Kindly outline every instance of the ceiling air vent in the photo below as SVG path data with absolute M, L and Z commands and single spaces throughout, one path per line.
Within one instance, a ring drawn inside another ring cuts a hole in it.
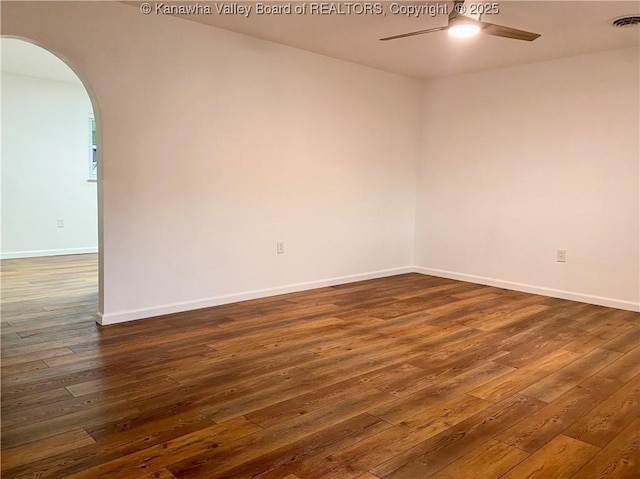
M 630 16 L 626 16 L 618 18 L 612 21 L 613 26 L 618 27 L 626 27 L 634 25 L 640 25 L 640 15 L 632 15 Z

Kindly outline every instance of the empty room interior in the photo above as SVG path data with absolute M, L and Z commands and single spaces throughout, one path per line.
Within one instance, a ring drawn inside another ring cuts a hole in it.
M 640 477 L 640 1 L 360 2 L 58 1 L 3 1 L 1 5 L 2 111 L 1 294 L 2 478 L 265 479 L 612 479 Z

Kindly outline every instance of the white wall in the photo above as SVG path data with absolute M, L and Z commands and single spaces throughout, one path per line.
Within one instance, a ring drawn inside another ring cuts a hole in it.
M 2 13 L 2 33 L 30 38 L 67 58 L 87 81 L 98 103 L 102 125 L 104 298 L 103 322 L 113 322 L 283 291 L 405 271 L 413 264 L 415 212 L 415 171 L 419 150 L 420 82 L 175 18 L 140 14 L 137 8 L 113 2 L 4 2 Z M 285 240 L 286 255 L 276 255 L 276 240 Z
M 88 162 L 90 145 L 88 119 L 92 112 L 91 103 L 82 85 L 4 73 L 1 78 L 2 98 L 2 185 L 2 204 L 1 245 L 3 258 L 68 254 L 97 251 L 97 195 L 95 182 L 88 182 Z M 57 218 L 64 219 L 64 228 L 57 228 Z
M 425 84 L 423 100 L 423 140 L 418 189 L 416 232 L 416 263 L 422 272 L 637 310 L 640 297 L 639 206 L 640 114 L 638 48 L 613 51 L 431 81 Z M 556 263 L 557 249 L 567 249 L 567 263 Z
M 103 323 L 109 323 L 304 288 L 407 271 L 417 265 L 420 271 L 540 291 L 624 307 L 638 308 L 638 50 L 606 53 L 428 82 L 423 93 L 420 82 L 179 19 L 156 15 L 142 16 L 135 7 L 113 2 L 2 2 L 2 34 L 30 38 L 68 59 L 87 84 L 102 125 L 102 199 Z M 555 264 L 555 251 L 561 247 L 569 252 L 567 264 Z M 276 240 L 286 241 L 286 255 L 275 255 Z

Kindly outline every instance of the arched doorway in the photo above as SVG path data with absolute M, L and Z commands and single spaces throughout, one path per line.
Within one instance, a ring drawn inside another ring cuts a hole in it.
M 95 313 L 103 310 L 102 273 L 101 135 L 99 110 L 93 92 L 71 66 L 59 56 L 27 39 L 2 36 L 0 40 L 2 52 L 2 227 L 1 256 L 6 270 L 16 272 L 20 268 L 27 274 L 42 274 L 30 283 L 29 295 L 24 290 L 18 294 L 41 299 L 49 294 L 60 297 L 60 291 L 69 286 L 67 300 L 94 309 L 92 317 L 96 319 Z M 3 288 L 3 309 L 39 307 L 35 302 L 7 304 L 11 297 L 10 290 Z M 6 274 L 3 283 L 9 284 L 12 277 Z M 55 271 L 60 274 L 57 289 Z M 92 280 L 94 290 L 90 293 Z

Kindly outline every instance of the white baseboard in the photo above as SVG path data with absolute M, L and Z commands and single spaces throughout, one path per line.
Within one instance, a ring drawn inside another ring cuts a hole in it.
M 491 286 L 512 290 L 569 300 L 626 310 L 640 312 L 640 303 L 636 303 L 623 300 L 554 289 L 508 281 L 442 270 L 420 267 L 415 267 L 413 271 L 423 274 Z
M 98 253 L 98 247 L 87 247 L 85 248 L 71 248 L 65 249 L 43 250 L 8 252 L 0 253 L 0 259 L 12 259 L 36 257 L 50 256 L 69 255 L 77 254 Z
M 163 315 L 211 307 L 242 301 L 261 298 L 331 286 L 415 272 L 415 267 L 403 267 L 391 269 L 313 281 L 251 291 L 207 298 L 197 300 L 122 311 L 111 313 L 98 313 L 98 324 L 106 325 Z
M 261 298 L 366 280 L 380 278 L 413 272 L 427 275 L 440 277 L 546 296 L 598 305 L 636 312 L 640 311 L 640 304 L 622 300 L 560 290 L 485 277 L 421 267 L 403 267 L 391 269 L 313 281 L 251 291 L 218 296 L 196 300 L 122 311 L 111 313 L 98 313 L 98 324 L 106 325 L 205 308 L 242 301 Z

